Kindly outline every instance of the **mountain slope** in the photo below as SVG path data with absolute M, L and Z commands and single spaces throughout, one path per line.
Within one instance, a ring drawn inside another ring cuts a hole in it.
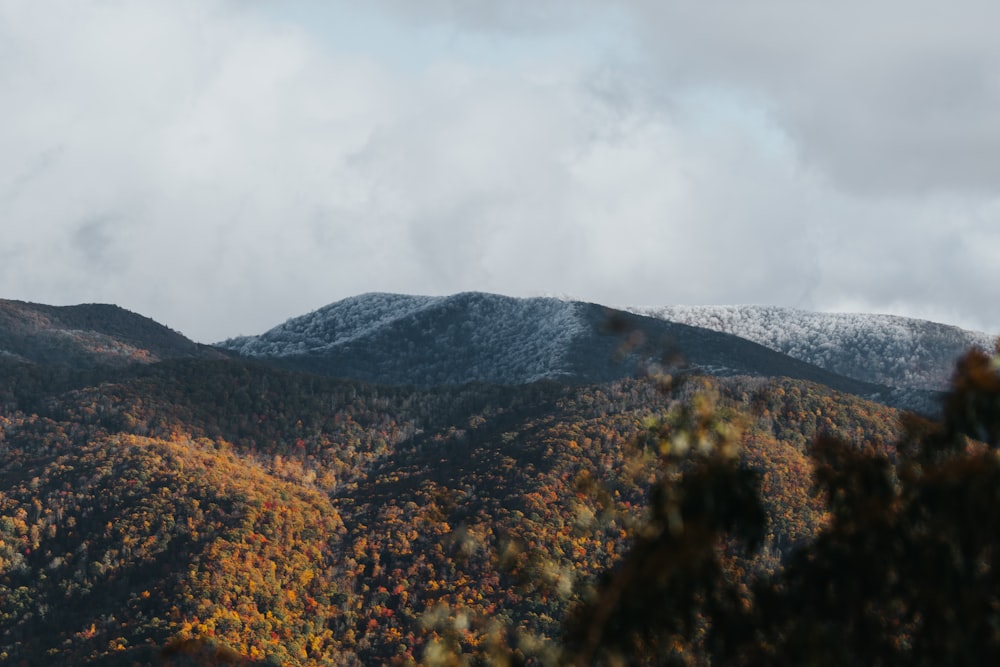
M 946 387 L 957 358 L 972 347 L 990 350 L 996 337 L 943 324 L 889 315 L 818 313 L 772 306 L 668 306 L 628 308 L 631 312 L 736 335 L 838 374 L 876 384 L 902 388 L 938 391 Z
M 248 357 L 272 360 L 290 368 L 389 384 L 457 384 L 472 381 L 518 384 L 570 375 L 570 365 L 566 357 L 569 343 L 584 331 L 577 304 L 551 299 L 519 299 L 468 292 L 450 297 L 427 297 L 387 294 L 367 294 L 339 301 L 309 314 L 289 320 L 260 336 L 232 339 L 219 345 Z
M 723 376 L 742 375 L 795 378 L 820 383 L 841 391 L 890 400 L 889 392 L 882 387 L 841 376 L 736 336 L 614 310 L 599 305 L 546 298 L 521 299 L 481 293 L 463 293 L 448 297 L 420 297 L 372 293 L 344 300 L 289 321 L 261 335 L 227 340 L 218 346 L 252 358 L 273 362 L 288 368 L 385 384 L 431 386 L 474 381 L 505 384 L 524 384 L 547 378 L 586 383 L 609 381 L 659 369 Z
M 149 363 L 165 359 L 192 356 L 220 356 L 219 352 L 197 344 L 178 333 L 148 318 L 113 305 L 91 304 L 60 307 L 0 299 L 0 359 L 45 364 L 122 366 L 132 363 Z
M 180 358 L 87 371 L 65 383 L 63 365 L 90 354 L 86 346 L 48 366 L 44 363 L 3 362 L 0 372 L 0 662 L 101 666 L 164 665 L 161 646 L 193 651 L 194 659 L 165 664 L 209 664 L 208 655 L 247 656 L 253 663 L 310 667 L 416 663 L 438 640 L 451 636 L 471 660 L 496 637 L 496 622 L 523 637 L 560 634 L 560 622 L 635 539 L 663 442 L 692 444 L 680 427 L 685 409 L 708 410 L 741 431 L 742 465 L 758 472 L 769 523 L 761 554 L 726 565 L 729 578 L 773 570 L 795 547 L 810 541 L 829 518 L 813 489 L 809 447 L 818 434 L 838 434 L 866 450 L 888 455 L 900 432 L 897 411 L 830 388 L 837 385 L 859 394 L 876 389 L 731 335 L 580 303 L 465 294 L 441 298 L 368 295 L 327 307 L 263 342 L 258 359 L 308 367 L 311 362 L 405 379 L 409 364 L 440 387 L 385 386 L 319 376 L 239 358 Z M 38 350 L 55 329 L 125 337 L 133 315 L 84 306 L 82 311 L 17 310 L 4 330 L 20 329 L 26 351 Z M 614 379 L 657 362 L 687 375 L 668 390 L 656 378 Z M 513 379 L 507 384 L 475 383 L 476 375 Z M 158 324 L 137 339 L 150 350 Z M 521 383 L 537 377 L 575 380 Z M 75 319 L 105 314 L 101 323 Z M 242 339 L 248 355 L 258 341 Z
M 68 442 L 60 430 L 72 424 L 12 416 L 6 422 L 9 456 L 1 469 L 4 490 L 0 497 L 0 655 L 14 664 L 133 665 L 155 663 L 156 648 L 174 636 L 219 637 L 244 654 L 260 659 L 268 654 L 284 665 L 303 654 L 307 641 L 324 651 L 331 664 L 344 664 L 335 645 L 316 635 L 315 622 L 332 614 L 338 587 L 321 565 L 337 551 L 344 524 L 326 496 L 311 488 L 277 479 L 252 462 L 209 442 L 180 437 L 160 439 L 74 428 L 81 436 Z M 277 577 L 271 563 L 282 565 Z M 295 597 L 287 592 L 295 581 Z
M 110 382 L 48 395 L 37 414 L 0 410 L 0 651 L 16 664 L 155 665 L 159 645 L 191 638 L 217 640 L 254 659 L 292 665 L 407 664 L 422 655 L 435 622 L 498 618 L 527 632 L 557 633 L 560 619 L 600 570 L 612 566 L 628 543 L 628 521 L 601 518 L 608 508 L 626 515 L 641 511 L 655 459 L 636 460 L 635 444 L 651 419 L 672 411 L 703 385 L 694 378 L 667 395 L 654 380 L 628 380 L 593 386 L 548 382 L 505 387 L 476 384 L 420 389 L 369 386 L 240 361 L 195 359 L 129 367 Z M 745 463 L 761 472 L 772 522 L 765 565 L 813 534 L 824 519 L 810 490 L 807 444 L 818 431 L 834 431 L 875 443 L 893 438 L 894 411 L 802 381 L 734 378 L 706 381 L 737 421 L 747 423 Z M 521 550 L 516 573 L 506 573 L 497 558 L 512 545 Z M 473 653 L 487 634 L 485 627 L 471 627 L 465 646 Z M 595 480 L 610 494 L 605 500 L 581 492 L 586 479 Z

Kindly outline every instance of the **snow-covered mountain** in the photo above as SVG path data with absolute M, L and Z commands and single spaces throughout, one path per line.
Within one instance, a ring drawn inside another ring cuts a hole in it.
M 234 338 L 212 347 L 198 345 L 154 321 L 114 306 L 95 304 L 61 307 L 0 300 L 0 364 L 58 364 L 84 368 L 115 367 L 188 357 L 219 358 L 235 354 L 296 370 L 386 384 L 426 386 L 475 382 L 523 384 L 540 380 L 599 383 L 662 368 L 670 372 L 726 376 L 785 377 L 823 384 L 837 390 L 927 412 L 933 411 L 935 393 L 946 386 L 955 358 L 971 346 L 991 347 L 990 336 L 930 322 L 889 316 L 825 314 L 773 307 L 666 307 L 617 310 L 596 304 L 553 298 L 526 299 L 472 292 L 440 297 L 372 293 L 349 298 L 288 321 L 260 335 Z
M 234 338 L 217 345 L 233 352 L 293 369 L 381 383 L 427 385 L 479 382 L 522 384 L 546 378 L 577 382 L 600 382 L 634 375 L 652 367 L 714 375 L 742 375 L 797 378 L 824 384 L 838 390 L 891 401 L 889 389 L 838 375 L 734 335 L 606 308 L 600 305 L 549 298 L 524 299 L 481 293 L 464 293 L 446 297 L 430 297 L 372 293 L 346 299 L 286 322 L 261 335 Z
M 477 293 L 440 297 L 371 293 L 342 300 L 310 313 L 289 320 L 259 336 L 246 336 L 228 340 L 218 345 L 247 357 L 278 360 L 294 368 L 381 382 L 430 385 L 481 381 L 516 384 L 569 375 L 571 363 L 566 359 L 570 343 L 585 327 L 577 304 L 549 298 L 521 299 Z
M 821 313 L 772 306 L 668 306 L 664 307 L 635 307 L 627 309 L 635 313 L 736 335 L 838 374 L 877 384 L 909 389 L 940 390 L 945 388 L 957 358 L 972 346 L 992 350 L 994 337 L 984 333 L 965 330 L 952 326 L 890 315 Z

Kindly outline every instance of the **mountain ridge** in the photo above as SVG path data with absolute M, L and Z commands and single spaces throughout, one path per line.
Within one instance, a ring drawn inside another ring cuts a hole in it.
M 600 382 L 657 372 L 799 378 L 895 406 L 932 413 L 938 391 L 946 385 L 954 359 L 969 346 L 987 347 L 990 336 L 946 325 L 894 316 L 826 314 L 767 306 L 640 307 L 618 310 L 598 304 L 551 297 L 518 298 L 481 292 L 464 292 L 448 296 L 425 296 L 372 292 L 343 299 L 280 324 L 259 335 L 232 338 L 212 346 L 201 345 L 146 317 L 109 304 L 53 306 L 0 299 L 0 362 L 54 364 L 70 367 L 117 367 L 191 357 L 221 358 L 233 354 L 290 369 L 383 384 L 426 386 L 480 382 L 519 385 L 542 380 L 582 383 Z
M 219 347 L 244 356 L 294 369 L 387 384 L 428 386 L 472 381 L 523 384 L 543 379 L 577 382 L 601 382 L 651 372 L 698 372 L 716 376 L 741 375 L 799 378 L 896 405 L 926 411 L 933 400 L 933 389 L 852 377 L 737 335 L 641 313 L 616 310 L 598 304 L 547 297 L 524 299 L 478 292 L 466 292 L 444 297 L 426 297 L 374 292 L 345 299 L 284 322 L 258 336 L 244 336 L 219 343 Z
M 855 313 L 821 313 L 785 307 L 752 305 L 729 306 L 650 306 L 625 308 L 631 312 L 733 334 L 837 373 L 865 381 L 907 388 L 939 391 L 947 386 L 956 359 L 972 347 L 990 351 L 997 337 L 984 332 L 968 330 L 952 325 L 894 315 Z
M 220 356 L 219 350 L 193 342 L 181 334 L 147 317 L 111 304 L 83 304 L 68 306 L 54 306 L 0 298 L 0 356 L 17 362 L 74 365 L 103 365 L 120 366 L 135 363 L 152 363 L 166 359 L 190 356 Z

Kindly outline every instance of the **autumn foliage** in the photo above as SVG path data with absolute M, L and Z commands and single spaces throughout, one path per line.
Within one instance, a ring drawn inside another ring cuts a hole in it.
M 914 418 L 902 425 L 896 411 L 805 382 L 736 378 L 663 383 L 655 378 L 579 387 L 542 382 L 524 387 L 468 386 L 418 390 L 367 386 L 230 361 L 194 360 L 76 373 L 10 364 L 0 368 L 0 659 L 15 664 L 282 664 L 295 665 L 468 664 L 472 661 L 596 664 L 798 664 L 820 657 L 829 664 L 959 662 L 992 652 L 997 592 L 991 561 L 997 538 L 989 523 L 997 504 L 998 373 L 988 355 L 970 356 L 961 365 L 940 426 Z

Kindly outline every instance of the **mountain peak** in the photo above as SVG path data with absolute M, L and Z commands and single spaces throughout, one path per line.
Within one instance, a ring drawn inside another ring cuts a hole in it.
M 413 296 L 397 294 L 370 293 L 344 299 L 302 316 L 291 319 L 259 336 L 246 336 L 225 341 L 219 346 L 256 359 L 276 359 L 296 368 L 389 383 L 412 384 L 458 383 L 479 381 L 516 384 L 569 373 L 563 359 L 567 344 L 583 329 L 576 304 L 547 298 L 523 299 L 479 292 L 465 292 L 449 296 Z
M 517 384 L 556 378 L 578 382 L 599 382 L 631 376 L 675 351 L 683 361 L 669 361 L 670 366 L 706 374 L 785 376 L 810 380 L 863 395 L 876 394 L 880 388 L 844 378 L 731 335 L 609 309 L 603 306 L 548 297 L 520 298 L 477 292 L 467 292 L 444 297 L 429 297 L 374 293 L 345 299 L 290 320 L 262 334 L 229 340 L 220 346 L 245 356 L 270 361 L 293 369 L 381 383 L 427 385 L 478 382 Z M 621 319 L 622 327 L 612 326 Z
M 628 308 L 630 312 L 735 335 L 796 358 L 846 376 L 878 384 L 928 390 L 940 390 L 946 388 L 956 359 L 971 347 L 990 349 L 994 338 L 985 333 L 966 330 L 950 325 L 892 315 L 852 313 L 822 313 L 777 306 L 732 305 L 728 306 L 665 306 Z
M 0 299 L 0 356 L 25 362 L 120 365 L 139 362 L 146 363 L 169 358 L 201 354 L 205 349 L 182 335 L 148 318 L 115 305 L 105 304 L 84 304 L 69 306 L 55 306 Z

